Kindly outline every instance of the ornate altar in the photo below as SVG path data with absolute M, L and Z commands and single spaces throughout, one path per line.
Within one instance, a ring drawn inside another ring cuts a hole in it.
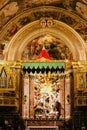
M 35 60 L 37 61 L 33 61 L 23 62 L 22 65 L 23 74 L 22 83 L 22 116 L 26 121 L 27 119 L 27 124 L 29 127 L 29 128 L 37 126 L 49 126 L 47 125 L 54 126 L 63 126 L 64 120 L 66 119 L 70 119 L 71 115 L 71 87 L 70 89 L 71 83 L 71 78 L 70 73 L 72 72 L 68 72 L 70 66 L 65 61 L 47 60 Z

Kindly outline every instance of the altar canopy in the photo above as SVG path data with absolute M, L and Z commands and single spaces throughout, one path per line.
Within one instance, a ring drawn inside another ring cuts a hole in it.
M 41 51 L 38 57 L 36 58 L 38 59 L 42 59 L 42 58 L 50 60 L 54 59 L 53 58 L 49 56 L 48 52 L 44 49 L 42 50 Z
M 48 69 L 55 69 L 56 72 L 56 69 L 62 69 L 64 72 L 65 68 L 65 62 L 63 61 L 57 61 L 53 60 L 53 59 L 48 53 L 45 48 L 43 48 L 40 53 L 34 61 L 27 62 L 23 62 L 22 64 L 22 68 L 27 69 L 44 69 L 42 68 L 46 69 L 50 68 Z
M 39 66 L 40 70 L 42 68 L 46 68 L 44 69 L 49 68 L 51 69 L 52 68 L 56 69 L 57 68 L 61 68 L 59 69 L 64 68 L 65 70 L 65 62 L 59 61 L 48 61 L 42 62 L 34 61 L 36 62 L 31 61 L 33 62 L 23 62 L 22 64 L 22 68 L 26 67 L 24 68 L 28 69 L 29 66 L 31 70 L 32 69 L 35 68 L 36 70 Z

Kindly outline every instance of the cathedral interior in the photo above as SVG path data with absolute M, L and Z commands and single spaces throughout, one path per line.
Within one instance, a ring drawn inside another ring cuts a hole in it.
M 0 3 L 0 129 L 3 130 L 71 130 L 84 130 L 81 128 L 87 129 L 87 51 L 86 47 L 87 41 L 87 0 L 24 0 L 1 0 Z

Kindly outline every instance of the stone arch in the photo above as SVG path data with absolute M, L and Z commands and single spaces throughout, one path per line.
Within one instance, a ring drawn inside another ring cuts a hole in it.
M 86 54 L 85 49 L 84 42 L 80 36 L 77 32 L 67 25 L 59 21 L 55 20 L 53 20 L 53 24 L 54 23 L 51 27 L 47 27 L 43 28 L 42 27 L 40 24 L 40 20 L 36 20 L 38 21 L 35 21 L 25 26 L 15 34 L 15 35 L 11 40 L 7 49 L 5 56 L 5 60 L 13 61 L 20 60 L 21 60 L 21 58 L 22 52 L 25 47 L 27 44 L 27 43 L 36 38 L 43 35 L 48 34 L 49 34 L 57 38 L 61 38 L 69 48 L 71 51 L 73 55 L 75 61 L 80 60 L 86 60 Z

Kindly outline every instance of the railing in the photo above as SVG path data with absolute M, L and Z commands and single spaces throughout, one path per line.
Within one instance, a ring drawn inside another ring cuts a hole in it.
M 27 130 L 59 130 L 59 127 L 57 126 L 28 126 Z
M 12 98 L 0 98 L 0 106 L 17 106 L 17 104 L 16 99 L 11 97 Z
M 87 96 L 79 96 L 75 97 L 75 105 L 78 106 L 87 106 Z
M 0 92 L 0 106 L 17 106 L 18 101 L 16 100 L 18 99 L 17 96 L 18 98 L 17 92 L 12 91 L 10 92 Z
M 15 91 L 16 89 L 16 87 L 4 87 L 0 86 L 0 91 L 5 91 L 3 92 L 8 91 Z

